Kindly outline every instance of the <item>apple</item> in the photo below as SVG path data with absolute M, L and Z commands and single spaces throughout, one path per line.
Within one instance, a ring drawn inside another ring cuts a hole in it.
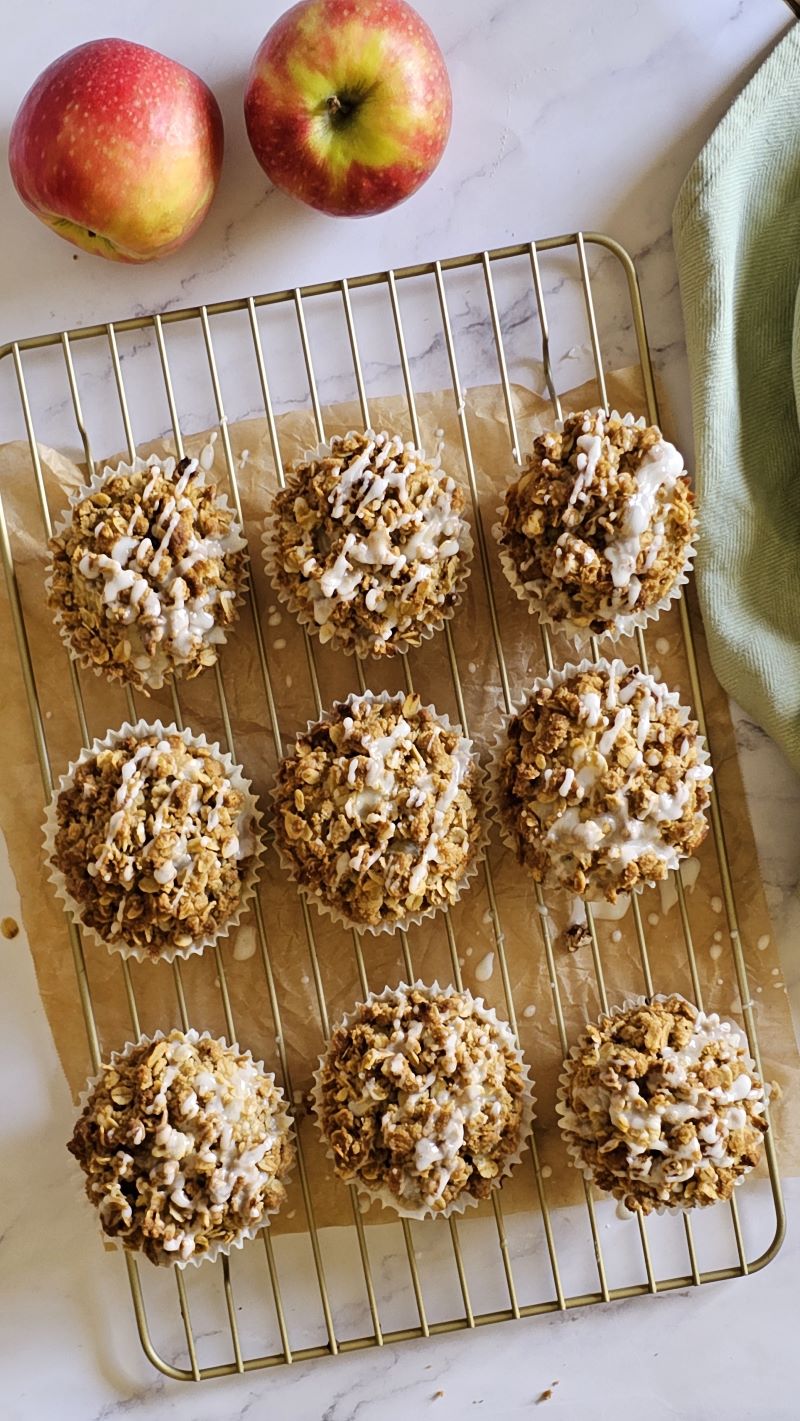
M 433 34 L 419 14 L 403 0 L 302 0 L 275 22 L 256 53 L 248 78 L 244 107 L 248 135 L 258 161 L 276 186 L 320 211 L 335 215 L 369 215 L 388 210 L 414 193 L 436 168 L 448 140 L 452 111 L 451 89 L 444 58 Z
M 87 251 L 121 262 L 143 262 L 165 255 L 182 245 L 200 225 L 214 196 L 222 163 L 223 125 L 217 101 L 205 82 L 181 64 L 142 45 L 108 37 L 83 44 L 56 59 L 36 80 L 17 112 L 10 134 L 9 163 L 15 187 L 25 205 L 57 234 Z

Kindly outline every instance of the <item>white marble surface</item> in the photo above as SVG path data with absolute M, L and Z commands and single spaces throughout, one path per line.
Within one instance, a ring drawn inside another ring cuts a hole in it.
M 220 193 L 207 224 L 186 251 L 157 266 L 124 269 L 73 253 L 24 212 L 0 171 L 0 342 L 29 333 L 327 278 L 584 227 L 606 231 L 621 240 L 638 259 L 652 346 L 681 441 L 690 444 L 685 357 L 668 223 L 681 177 L 724 108 L 791 17 L 779 0 L 606 0 L 601 7 L 588 0 L 418 0 L 446 50 L 454 87 L 455 121 L 451 143 L 438 174 L 405 209 L 361 224 L 325 219 L 267 190 L 248 148 L 240 113 L 241 82 L 253 49 L 282 4 L 229 0 L 221 10 L 206 3 L 107 0 L 101 11 L 78 0 L 41 0 L 37 6 L 18 7 L 4 29 L 0 59 L 2 132 L 34 75 L 56 54 L 100 32 L 122 34 L 166 51 L 204 73 L 221 99 L 227 126 L 227 158 Z M 5 974 L 0 1006 L 0 1052 L 6 1082 L 0 1167 L 0 1335 L 5 1415 L 30 1421 L 56 1411 L 70 1421 L 116 1417 L 321 1417 L 328 1421 L 399 1421 L 416 1409 L 440 1418 L 528 1416 L 538 1395 L 558 1380 L 544 1415 L 603 1418 L 642 1411 L 652 1418 L 693 1418 L 722 1409 L 731 1419 L 796 1416 L 798 1249 L 792 1232 L 776 1263 L 746 1282 L 503 1327 L 189 1388 L 168 1382 L 149 1368 L 135 1338 L 123 1268 L 98 1248 L 63 1152 L 72 1112 L 36 993 L 24 936 L 2 946 Z M 794 1003 L 800 988 L 798 877 L 800 873 L 800 784 L 761 732 L 741 716 L 737 729 L 762 868 Z M 441 347 L 421 332 L 416 376 L 433 384 L 441 367 Z M 0 867 L 0 916 L 16 913 L 16 895 L 4 858 Z M 610 356 L 630 354 L 630 334 L 608 314 Z M 453 299 L 457 333 L 475 324 L 469 292 Z M 565 376 L 586 357 L 585 337 L 559 355 Z M 800 1186 L 787 1188 L 790 1223 L 800 1215 Z M 301 399 L 287 365 L 285 403 Z M 52 398 L 52 431 L 58 436 L 64 412 Z M 469 384 L 482 377 L 479 338 Z M 9 411 L 2 386 L 0 437 Z M 511 360 L 525 364 L 511 334 Z M 334 371 L 324 394 L 338 390 Z

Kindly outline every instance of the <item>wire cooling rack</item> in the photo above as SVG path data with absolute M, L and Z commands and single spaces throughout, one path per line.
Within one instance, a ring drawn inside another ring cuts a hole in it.
M 350 365 L 364 427 L 370 423 L 370 398 L 395 386 L 405 397 L 411 436 L 420 443 L 417 372 L 441 370 L 452 387 L 478 551 L 474 573 L 485 593 L 503 708 L 510 710 L 513 696 L 491 568 L 494 553 L 487 532 L 494 511 L 479 506 L 478 479 L 462 379 L 479 374 L 501 384 L 512 460 L 521 459 L 511 372 L 538 370 L 559 418 L 566 367 L 558 362 L 546 300 L 568 285 L 575 299 L 558 344 L 582 323 L 584 342 L 566 354 L 586 354 L 601 404 L 609 405 L 599 329 L 609 325 L 610 360 L 623 364 L 616 331 L 627 329 L 651 422 L 658 412 L 638 284 L 632 260 L 618 244 L 601 234 L 579 233 L 369 275 L 20 340 L 0 349 L 0 364 L 13 369 L 9 438 L 27 438 L 45 536 L 52 529 L 38 439 L 56 443 L 77 429 L 89 469 L 96 449 L 116 447 L 105 423 L 114 404 L 130 457 L 135 453 L 133 409 L 145 389 L 134 356 L 143 344 L 156 351 L 174 448 L 183 454 L 185 427 L 204 428 L 189 385 L 183 395 L 174 376 L 171 344 L 182 329 L 206 372 L 234 504 L 242 519 L 237 470 L 222 392 L 219 352 L 257 391 L 249 412 L 265 419 L 279 483 L 284 481 L 277 411 L 295 402 L 283 388 L 280 359 L 268 379 L 262 321 L 269 311 L 281 318 L 275 348 L 291 334 L 299 349 L 316 436 L 324 439 L 323 406 L 329 374 Z M 784 1219 L 772 1134 L 765 1140 L 770 1220 L 759 1250 L 747 1248 L 740 1200 L 715 1210 L 709 1246 L 697 1243 L 705 1217 L 616 1223 L 611 1204 L 583 1185 L 584 1204 L 566 1211 L 548 1193 L 549 1166 L 542 1163 L 540 1136 L 535 1132 L 530 1159 L 538 1211 L 510 1217 L 496 1192 L 488 1218 L 375 1225 L 364 1220 L 351 1190 L 351 1224 L 321 1229 L 304 1149 L 298 1153 L 300 1234 L 275 1237 L 269 1228 L 240 1254 L 194 1270 L 154 1270 L 125 1255 L 139 1337 L 151 1363 L 172 1379 L 199 1380 L 482 1325 L 742 1276 L 766 1265 L 781 1247 Z M 53 767 L 5 514 L 0 500 L 0 546 L 46 800 L 61 765 Z M 757 1062 L 758 1043 L 718 796 L 709 811 L 739 1006 Z M 274 1032 L 275 1066 L 289 1100 L 297 1102 L 282 1027 L 285 981 L 275 964 L 267 888 L 254 904 L 259 961 Z M 264 721 L 280 754 L 284 736 L 257 589 L 251 591 L 249 626 L 262 691 Z M 505 1012 L 516 1030 L 523 1004 L 514 1001 L 493 869 L 484 867 L 488 918 L 502 978 Z M 563 979 L 547 914 L 539 913 L 541 943 L 561 1052 L 569 1050 Z M 102 1053 L 81 933 L 67 923 L 93 1071 Z M 322 1034 L 328 1034 L 330 1018 L 316 938 L 320 922 L 301 902 L 302 927 Z M 684 881 L 676 873 L 674 884 L 693 995 L 702 1006 L 701 976 Z M 236 962 L 216 949 L 214 963 L 226 1033 L 235 1041 Z M 656 991 L 644 913 L 635 895 L 631 909 L 640 990 Z M 692 704 L 705 733 L 704 696 L 685 600 L 679 610 Z M 97 686 L 70 662 L 69 673 L 81 739 L 90 742 L 87 702 Z M 162 970 L 184 1028 L 192 1024 L 192 997 L 180 962 Z M 462 674 L 450 625 L 441 636 L 457 711 L 468 734 Z M 334 298 L 345 339 L 313 345 L 317 307 Z M 225 657 L 214 673 L 225 742 L 234 756 L 238 727 L 231 721 Z M 122 958 L 116 967 L 134 1035 L 140 1032 L 140 1012 L 134 973 Z M 58 363 L 60 385 L 45 396 L 28 364 L 47 351 Z M 591 959 L 599 1005 L 608 1003 L 600 936 L 590 911 Z M 371 292 L 384 302 L 387 317 L 378 335 L 361 318 L 358 303 Z M 451 917 L 443 915 L 451 976 L 460 987 L 463 963 Z M 367 951 L 355 933 L 347 949 L 354 952 L 360 991 L 369 991 Z M 313 712 L 323 705 L 314 646 L 305 639 Z M 400 935 L 401 966 L 408 980 L 415 978 L 413 936 Z M 84 385 L 96 410 L 84 414 L 78 347 L 91 353 Z M 454 318 L 451 284 L 466 275 L 469 289 Z M 414 656 L 401 658 L 405 686 L 414 690 Z M 543 632 L 543 666 L 552 668 L 555 650 Z M 177 686 L 170 689 L 176 723 L 184 724 Z M 634 654 L 647 670 L 647 648 L 640 632 Z M 542 268 L 552 258 L 559 264 L 549 288 Z M 352 675 L 365 687 L 363 667 L 351 661 Z M 475 290 L 483 302 L 483 319 L 474 317 Z M 132 694 L 126 693 L 130 720 L 138 718 Z M 259 530 L 248 529 L 255 557 Z M 669 1249 L 658 1233 L 669 1224 Z M 361 336 L 373 349 L 362 359 Z M 437 1287 L 448 1269 L 451 1285 Z

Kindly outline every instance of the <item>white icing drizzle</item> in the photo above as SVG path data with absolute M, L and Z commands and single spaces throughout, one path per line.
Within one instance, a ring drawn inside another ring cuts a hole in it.
M 446 1190 L 462 1150 L 468 1125 L 482 1113 L 497 1119 L 502 1107 L 495 1092 L 483 1084 L 499 1052 L 504 1049 L 502 1038 L 498 1040 L 497 1027 L 487 1026 L 480 1038 L 484 1050 L 470 1055 L 460 1047 L 466 1020 L 453 1013 L 444 1045 L 429 1039 L 429 1025 L 418 1018 L 407 1019 L 408 998 L 404 992 L 397 991 L 397 1011 L 386 1047 L 375 1050 L 375 1073 L 365 1079 L 361 1096 L 347 1103 L 356 1118 L 373 1111 L 379 1118 L 380 1135 L 390 1148 L 393 1135 L 422 1100 L 428 1098 L 432 1107 L 424 1122 L 424 1134 L 415 1144 L 413 1168 L 409 1167 L 400 1182 L 399 1201 L 414 1209 L 422 1202 L 435 1203 Z M 407 1064 L 415 1074 L 418 1047 L 425 1051 L 431 1048 L 437 1053 L 437 1069 L 417 1077 L 414 1091 L 399 1091 L 397 1098 L 386 1104 L 383 1068 L 393 1077 L 401 1076 Z M 432 1175 L 433 1190 L 420 1199 L 419 1175 Z
M 135 1162 L 137 1174 L 145 1176 L 165 1195 L 165 1210 L 174 1203 L 179 1227 L 174 1238 L 162 1241 L 163 1250 L 185 1261 L 195 1252 L 196 1236 L 204 1222 L 203 1212 L 194 1217 L 197 1180 L 202 1179 L 213 1222 L 219 1225 L 229 1205 L 256 1223 L 262 1212 L 260 1197 L 271 1177 L 259 1165 L 278 1140 L 279 1124 L 265 1104 L 253 1111 L 263 1075 L 249 1056 L 241 1059 L 232 1076 L 221 1081 L 203 1065 L 191 1033 L 185 1040 L 169 1040 L 161 1088 L 144 1119 Z M 173 1086 L 180 1066 L 193 1086 L 181 1108 Z M 115 1198 L 100 1198 L 98 1204 L 101 1217 L 119 1218 L 119 1204 Z M 127 1222 L 131 1221 L 129 1205 Z
M 679 1187 L 710 1163 L 717 1169 L 727 1169 L 741 1163 L 730 1147 L 732 1134 L 743 1129 L 752 1117 L 763 1118 L 766 1092 L 760 1081 L 753 1079 L 745 1035 L 717 1014 L 697 1011 L 691 1036 L 681 1048 L 664 1046 L 659 1060 L 647 1071 L 645 1095 L 640 1091 L 640 1083 L 618 1067 L 615 1042 L 601 1041 L 597 1068 L 588 1084 L 571 1080 L 563 1122 L 568 1133 L 592 1142 L 598 1121 L 608 1120 L 613 1125 L 617 1144 L 625 1147 L 624 1183 L 641 1181 L 667 1202 Z M 706 1083 L 706 1067 L 730 1066 L 731 1086 Z M 695 1131 L 685 1144 L 673 1139 L 670 1128 L 692 1121 Z M 745 1100 L 751 1105 L 749 1113 L 742 1107 Z
M 567 801 L 564 809 L 547 823 L 542 839 L 562 855 L 593 853 L 602 848 L 613 877 L 620 877 L 630 863 L 652 855 L 669 870 L 679 867 L 680 851 L 663 836 L 663 828 L 681 818 L 690 799 L 690 784 L 711 778 L 711 767 L 700 762 L 686 769 L 673 792 L 651 790 L 645 810 L 636 815 L 631 811 L 628 794 L 642 767 L 651 763 L 645 747 L 655 730 L 656 738 L 663 736 L 663 727 L 657 725 L 671 692 L 636 673 L 623 685 L 630 672 L 623 662 L 612 662 L 607 672 L 601 670 L 602 690 L 579 693 L 580 719 L 598 735 L 595 745 L 577 745 L 572 765 L 565 766 L 558 799 Z M 593 813 L 586 797 L 612 764 L 616 745 L 623 732 L 634 737 L 637 749 L 626 768 L 626 777 L 610 806 Z M 548 815 L 552 812 L 543 804 L 542 813 Z M 685 738 L 683 754 L 690 749 Z M 638 692 L 638 705 L 632 705 Z M 550 781 L 547 769 L 543 779 Z
M 371 851 L 366 840 L 360 841 L 352 852 L 342 851 L 337 862 L 338 879 L 348 872 L 365 873 L 390 850 L 392 841 L 409 811 L 415 812 L 428 803 L 434 792 L 434 779 L 428 764 L 417 747 L 413 726 L 400 714 L 390 732 L 382 737 L 362 733 L 358 742 L 364 754 L 351 757 L 347 772 L 348 782 L 353 785 L 366 757 L 365 782 L 347 801 L 345 811 L 352 819 L 384 825 L 389 833 L 388 843 L 381 834 L 377 847 Z M 432 865 L 439 861 L 440 850 L 448 831 L 448 814 L 472 765 L 470 742 L 460 736 L 451 754 L 451 767 L 447 781 L 434 798 L 427 838 L 409 877 L 408 892 L 413 897 L 423 896 Z M 342 720 L 347 737 L 356 733 L 356 720 L 350 714 Z M 403 782 L 398 781 L 398 771 L 403 766 Z
M 155 660 L 160 668 L 168 662 L 179 664 L 191 660 L 200 645 L 224 640 L 224 630 L 216 624 L 216 604 L 234 594 L 211 584 L 192 594 L 185 577 L 199 562 L 222 563 L 228 554 L 242 550 L 247 544 L 234 524 L 222 538 L 189 536 L 183 557 L 165 567 L 172 540 L 184 513 L 194 514 L 195 505 L 186 492 L 191 481 L 202 480 L 206 464 L 193 458 L 174 483 L 172 495 L 157 512 L 144 510 L 159 478 L 171 481 L 177 469 L 174 457 L 160 461 L 153 454 L 148 461 L 153 473 L 139 496 L 140 506 L 129 521 L 127 533 L 116 540 L 109 554 L 86 550 L 77 563 L 79 573 L 88 580 L 103 579 L 102 601 L 110 616 L 123 627 L 132 628 L 138 623 L 147 623 L 148 639 L 157 644 Z M 149 532 L 139 536 L 133 531 L 138 521 L 160 531 L 155 548 Z M 153 657 L 134 657 L 134 664 L 143 670 L 152 664 Z
M 330 515 L 345 533 L 332 564 L 324 566 L 310 536 L 302 569 L 317 625 L 327 624 L 337 605 L 363 595 L 367 609 L 381 617 L 383 637 L 409 620 L 400 603 L 421 583 L 435 583 L 441 565 L 460 551 L 465 523 L 454 505 L 455 481 L 440 473 L 435 486 L 428 488 L 416 503 L 410 496 L 409 479 L 426 455 L 398 436 L 366 430 L 364 449 L 356 456 L 342 454 L 336 487 L 328 496 Z M 338 457 L 341 450 L 335 441 L 333 446 L 320 445 L 319 457 Z M 364 532 L 365 513 L 374 524 Z M 444 589 L 436 595 L 440 601 L 450 594 Z M 439 468 L 439 454 L 430 467 Z
M 168 782 L 159 771 L 159 758 L 176 754 L 167 739 L 153 744 L 146 740 L 120 767 L 121 783 L 114 797 L 115 808 L 108 820 L 101 848 L 86 870 L 90 877 L 109 881 L 114 878 L 129 886 L 149 872 L 163 889 L 170 891 L 166 899 L 177 920 L 178 906 L 191 877 L 198 851 L 208 851 L 241 860 L 252 854 L 252 834 L 245 815 L 240 813 L 235 831 L 222 850 L 213 836 L 230 782 L 218 789 L 212 808 L 203 813 L 201 780 L 207 775 L 207 761 L 190 753 L 180 762 L 179 774 Z M 170 826 L 166 820 L 179 785 L 190 785 L 178 824 Z M 153 809 L 157 789 L 168 786 Z M 117 912 L 120 926 L 125 904 L 124 897 Z
M 668 495 L 684 471 L 683 459 L 675 447 L 667 441 L 661 440 L 645 453 L 636 469 L 637 492 L 627 500 L 619 525 L 619 533 L 605 545 L 605 556 L 611 565 L 613 585 L 618 589 L 629 588 L 636 572 L 642 537 L 653 521 L 661 490 Z M 664 537 L 664 524 L 660 519 L 654 530 L 654 539 L 661 539 L 654 551 L 652 545 L 648 552 L 645 569 L 652 566 Z M 629 597 L 629 605 L 634 606 L 640 589 L 637 578 L 636 594 Z

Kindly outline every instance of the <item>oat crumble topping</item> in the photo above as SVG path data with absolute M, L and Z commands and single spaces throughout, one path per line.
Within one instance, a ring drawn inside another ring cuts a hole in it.
M 765 1113 L 766 1091 L 749 1056 L 745 1034 L 715 1013 L 707 1014 L 675 994 L 601 1018 L 599 1024 L 587 1026 L 576 1049 L 566 1063 L 558 1120 L 567 1142 L 600 1188 L 611 1193 L 629 1208 L 646 1214 L 662 1206 L 702 1206 L 729 1199 L 737 1181 L 759 1162 L 766 1124 Z
M 330 715 L 299 735 L 293 750 L 279 765 L 275 794 L 277 844 L 292 866 L 297 882 L 357 926 L 382 927 L 455 902 L 477 853 L 482 831 L 479 813 L 480 771 L 469 741 L 455 729 L 448 728 L 414 696 L 400 694 L 385 700 L 366 694 L 335 703 Z
M 499 1021 L 468 993 L 402 986 L 386 996 L 358 1006 L 349 1021 L 334 1032 L 316 1079 L 315 1106 L 322 1133 L 334 1156 L 336 1173 L 405 1212 L 443 1211 L 465 1194 L 484 1200 L 499 1181 L 510 1158 L 521 1150 L 531 1113 L 522 1060 L 508 1025 Z
M 49 542 L 52 559 L 47 599 L 76 654 L 86 665 L 101 668 L 106 678 L 142 689 L 159 687 L 172 671 L 190 679 L 215 662 L 246 581 L 246 544 L 232 513 L 197 459 L 162 459 L 152 454 L 142 469 L 121 467 L 73 503 L 70 524 Z
M 153 957 L 172 946 L 183 948 L 220 930 L 238 909 L 244 881 L 255 851 L 253 805 L 231 782 L 225 767 L 208 746 L 186 743 L 180 733 L 129 734 L 76 765 L 72 783 L 58 793 L 54 863 L 64 876 L 68 891 L 80 906 L 81 919 L 108 943 L 143 948 Z
M 287 487 L 276 494 L 266 536 L 267 559 L 276 589 L 286 594 L 291 607 L 322 641 L 360 655 L 388 655 L 420 644 L 424 629 L 452 615 L 457 604 L 471 546 L 469 528 L 463 517 L 464 495 L 455 481 L 440 468 L 438 454 L 433 460 L 398 436 L 369 431 L 338 436 L 287 472 Z
M 129 1249 L 141 1251 L 155 1264 L 169 1264 L 204 1255 L 213 1244 L 228 1244 L 282 1206 L 286 1197 L 285 1180 L 294 1158 L 283 1097 L 272 1078 L 262 1073 L 249 1054 L 193 1032 L 174 1031 L 158 1042 L 143 1041 L 105 1065 L 76 1125 L 68 1147 L 85 1173 L 87 1198 L 97 1207 L 103 1231 Z
M 704 761 L 698 728 L 673 692 L 617 660 L 571 671 L 554 689 L 544 683 L 535 684 L 521 712 L 510 718 L 499 774 L 499 799 L 504 825 L 513 838 L 519 860 L 537 880 L 584 894 L 603 894 L 609 901 L 642 883 L 662 879 L 701 844 L 709 828 L 704 813 L 709 801 L 710 766 Z
M 630 632 L 635 621 L 669 594 L 683 570 L 696 528 L 692 495 L 681 455 L 663 436 L 659 428 L 596 410 L 569 415 L 560 429 L 537 436 L 526 468 L 507 491 L 500 526 L 501 556 L 508 575 L 548 618 L 575 634 L 597 634 Z

